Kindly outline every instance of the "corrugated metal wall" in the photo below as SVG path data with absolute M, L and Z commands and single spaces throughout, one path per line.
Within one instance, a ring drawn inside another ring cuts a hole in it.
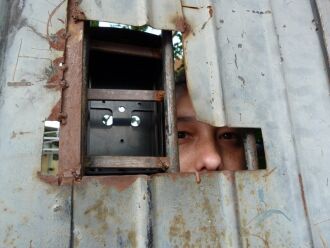
M 46 184 L 38 178 L 37 173 L 40 169 L 44 124 L 44 120 L 48 117 L 53 106 L 58 101 L 60 96 L 59 92 L 45 88 L 47 82 L 54 72 L 53 60 L 63 56 L 63 47 L 60 51 L 50 46 L 57 39 L 55 35 L 57 31 L 65 27 L 67 1 L 26 1 L 18 0 L 16 1 L 1 1 L 1 13 L 7 13 L 7 19 L 0 23 L 6 25 L 3 29 L 6 47 L 2 50 L 1 57 L 4 62 L 1 78 L 0 113 L 0 151 L 1 165 L 0 169 L 1 181 L 0 206 L 1 215 L 0 234 L 0 247 L 68 247 L 70 242 L 71 196 L 71 186 L 57 187 Z
M 40 162 L 44 121 L 60 98 L 60 91 L 44 87 L 55 72 L 64 49 L 59 30 L 65 29 L 67 1 L 19 0 L 0 3 L 1 25 L 0 49 L 3 71 L 0 84 L 0 137 L 1 179 L 0 207 L 2 219 L 0 223 L 0 247 L 292 247 L 328 247 L 330 240 L 330 193 L 329 188 L 330 130 L 328 57 L 326 53 L 329 42 L 329 2 L 320 0 L 316 3 L 306 0 L 278 0 L 160 1 L 145 0 L 137 1 L 81 1 L 77 3 L 87 19 L 138 25 L 148 23 L 157 28 L 184 30 L 184 41 L 187 77 L 195 108 L 200 119 L 219 126 L 258 127 L 263 131 L 268 170 L 208 173 L 202 175 L 200 184 L 196 184 L 194 174 L 166 174 L 153 176 L 87 177 L 71 186 L 57 186 L 48 184 L 39 179 Z M 323 25 L 322 29 L 319 20 L 319 12 Z

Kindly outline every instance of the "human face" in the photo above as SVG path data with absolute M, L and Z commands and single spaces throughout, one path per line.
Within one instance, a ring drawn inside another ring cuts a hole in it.
M 245 156 L 243 143 L 241 138 L 242 134 L 238 129 L 226 127 L 214 127 L 208 124 L 196 120 L 195 113 L 189 96 L 187 90 L 184 90 L 177 99 L 177 122 L 179 149 L 180 172 L 191 172 L 223 170 L 228 170 L 233 171 L 245 169 Z

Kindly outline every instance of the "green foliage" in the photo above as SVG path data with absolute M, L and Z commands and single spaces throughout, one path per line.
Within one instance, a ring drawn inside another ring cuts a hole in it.
M 90 21 L 90 27 L 98 27 L 99 25 L 99 21 Z
M 128 26 L 129 29 L 137 31 L 145 32 L 148 28 L 150 26 L 146 25 L 142 25 L 144 26 Z
M 173 50 L 174 58 L 177 59 L 182 59 L 183 57 L 183 48 L 182 37 L 182 33 L 178 31 L 175 31 L 173 35 Z

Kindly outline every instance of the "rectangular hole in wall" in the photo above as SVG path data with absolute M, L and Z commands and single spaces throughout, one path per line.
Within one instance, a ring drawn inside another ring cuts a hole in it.
M 56 176 L 58 171 L 58 164 L 59 142 L 59 135 L 60 123 L 57 121 L 45 121 L 44 126 L 43 145 L 42 145 L 41 168 L 41 174 L 43 175 L 47 175 Z
M 245 156 L 247 168 L 249 170 L 266 169 L 266 162 L 262 132 L 260 128 L 245 128 L 244 131 L 243 139 L 245 152 Z
M 164 108 L 163 100 L 164 92 L 162 77 L 163 70 L 162 66 L 162 48 L 161 31 L 152 29 L 153 33 L 148 33 L 149 27 L 134 27 L 125 25 L 93 22 L 86 25 L 86 75 L 87 93 L 86 116 L 86 164 L 85 171 L 87 175 L 108 174 L 130 174 L 159 172 L 161 167 L 160 162 L 165 159 Z M 158 158 L 155 162 L 152 157 Z M 117 168 L 106 168 L 112 166 Z

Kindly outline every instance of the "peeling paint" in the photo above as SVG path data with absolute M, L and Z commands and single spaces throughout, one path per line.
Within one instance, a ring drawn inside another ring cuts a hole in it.
M 49 43 L 51 47 L 55 49 L 60 51 L 64 51 L 65 47 L 66 40 L 67 36 L 66 31 L 65 29 L 60 29 L 57 33 L 53 35 L 49 35 L 48 38 Z
M 47 120 L 52 121 L 58 121 L 58 117 L 61 111 L 61 100 L 59 100 L 54 106 L 51 111 L 50 115 L 48 116 Z

